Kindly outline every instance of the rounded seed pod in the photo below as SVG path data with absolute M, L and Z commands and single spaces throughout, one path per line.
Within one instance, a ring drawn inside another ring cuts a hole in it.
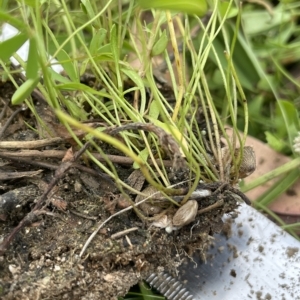
M 173 225 L 175 228 L 173 229 L 178 229 L 194 221 L 198 211 L 198 202 L 195 200 L 188 200 L 183 206 L 178 209 L 174 216 L 172 221 Z
M 238 175 L 240 179 L 244 178 L 248 176 L 254 172 L 256 168 L 256 158 L 254 150 L 251 146 L 245 146 L 243 149 L 243 156 L 240 163 Z M 222 148 L 222 156 L 223 158 L 230 154 L 229 148 L 225 147 L 227 148 Z M 239 156 L 241 151 L 240 148 L 236 148 L 234 152 L 235 159 L 238 159 Z M 234 175 L 236 171 L 232 162 L 231 165 L 231 175 Z
M 167 215 L 164 215 L 157 220 L 153 222 L 150 226 L 150 227 L 153 226 L 159 228 L 165 228 L 169 226 L 170 226 L 171 221 L 168 217 Z
M 148 196 L 148 199 L 144 202 L 139 205 L 139 208 L 148 216 L 154 215 L 159 213 L 165 208 L 161 205 L 163 204 L 161 200 L 160 199 L 162 198 L 162 194 L 154 187 L 153 186 L 149 186 L 142 191 L 144 194 Z M 136 204 L 146 198 L 144 197 L 146 196 L 139 195 L 138 195 L 135 200 Z M 167 204 L 169 203 L 168 201 Z
M 240 167 L 239 172 L 239 176 L 240 178 L 244 178 L 248 176 L 254 172 L 256 168 L 256 158 L 254 150 L 251 146 L 245 146 L 243 152 L 243 156 Z

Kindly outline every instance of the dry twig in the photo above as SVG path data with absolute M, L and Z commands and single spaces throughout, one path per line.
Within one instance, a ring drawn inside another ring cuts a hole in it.
M 60 159 L 64 157 L 66 151 L 62 150 L 45 150 L 41 151 L 37 150 L 23 150 L 14 152 L 8 151 L 0 151 L 0 157 L 7 158 L 7 159 L 20 158 L 26 157 L 29 158 L 56 158 Z M 105 159 L 100 153 L 91 152 L 91 154 L 98 160 L 102 162 L 106 162 L 106 158 L 115 164 L 126 165 L 132 165 L 134 161 L 132 158 L 123 156 L 113 155 L 106 155 Z M 164 165 L 166 167 L 172 167 L 173 164 L 171 160 L 162 160 L 158 159 L 154 161 L 160 166 Z M 151 166 L 154 163 L 150 160 L 148 162 Z
M 0 140 L 2 137 L 9 125 L 17 114 L 18 114 L 22 111 L 26 110 L 27 108 L 28 107 L 22 106 L 19 108 L 15 111 L 14 111 L 6 122 L 4 126 L 1 128 L 0 133 Z

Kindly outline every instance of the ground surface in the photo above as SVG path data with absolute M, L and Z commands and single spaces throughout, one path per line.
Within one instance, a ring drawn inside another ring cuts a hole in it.
M 3 249 L 0 259 L 0 299 L 113 299 L 126 294 L 129 288 L 152 273 L 157 273 L 164 270 L 174 274 L 183 257 L 189 256 L 196 251 L 203 256 L 210 240 L 209 236 L 221 230 L 222 224 L 221 217 L 226 213 L 233 211 L 236 206 L 236 199 L 228 193 L 219 193 L 203 199 L 199 202 L 199 209 L 207 207 L 221 199 L 225 200 L 222 206 L 197 216 L 195 221 L 179 230 L 168 235 L 165 230 L 149 226 L 140 220 L 133 211 L 128 211 L 111 219 L 98 233 L 81 258 L 79 255 L 85 243 L 94 230 L 112 214 L 120 209 L 114 203 L 119 194 L 114 183 L 102 175 L 88 173 L 76 167 L 71 167 L 58 182 L 46 203 L 36 216 L 14 236 L 7 249 Z M 55 172 L 54 167 L 61 164 L 61 157 L 44 157 L 35 160 L 45 164 L 33 165 L 34 157 L 24 157 L 20 154 L 17 159 L 5 157 L 5 153 L 19 153 L 20 149 L 2 149 L 0 163 L 2 172 L 0 204 L 0 237 L 2 242 L 31 211 L 53 177 Z M 40 138 L 25 126 L 24 121 L 35 127 L 34 117 L 27 109 L 16 116 L 2 136 L 1 141 L 34 141 Z M 66 140 L 53 145 L 37 149 L 40 153 L 53 150 L 65 153 L 70 146 Z M 1 83 L 2 109 L 8 104 L 13 91 L 9 83 Z M 115 165 L 122 179 L 128 178 L 132 171 L 128 166 Z M 1 120 L 3 126 L 16 108 L 8 106 Z M 136 230 L 114 238 L 114 234 L 136 226 Z M 83 160 L 79 160 L 80 165 L 86 165 L 90 170 L 99 171 L 92 163 L 87 163 Z M 32 172 L 42 170 L 32 174 L 19 172 Z

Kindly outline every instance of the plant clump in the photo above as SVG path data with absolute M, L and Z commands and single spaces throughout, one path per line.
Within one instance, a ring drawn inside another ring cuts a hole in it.
M 175 274 L 183 258 L 197 252 L 205 260 L 205 252 L 211 241 L 211 236 L 222 229 L 222 216 L 235 211 L 239 201 L 250 202 L 237 186 L 238 181 L 255 171 L 255 154 L 252 148 L 245 145 L 246 124 L 242 138 L 237 128 L 237 106 L 247 114 L 247 107 L 239 80 L 233 75 L 227 77 L 225 69 L 219 62 L 217 66 L 226 83 L 224 87 L 227 112 L 232 128 L 230 137 L 211 95 L 204 69 L 207 63 L 207 52 L 215 50 L 211 38 L 222 28 L 216 26 L 219 15 L 208 15 L 201 19 L 183 15 L 173 17 L 169 11 L 142 11 L 138 4 L 123 4 L 121 0 L 116 6 L 109 0 L 101 11 L 97 11 L 95 2 L 82 1 L 80 15 L 82 19 L 73 18 L 65 4 L 18 7 L 21 15 L 31 15 L 26 30 L 9 42 L 16 47 L 28 38 L 30 43 L 28 60 L 17 66 L 9 66 L 8 59 L 14 53 L 2 57 L 1 71 L 8 79 L 2 78 L 0 89 L 5 96 L 0 103 L 4 112 L 1 117 L 4 124 L 0 146 L 1 162 L 5 169 L 0 200 L 1 264 L 0 295 L 8 299 L 36 298 L 87 299 L 115 299 L 126 294 L 130 287 L 151 274 L 165 271 Z M 200 38 L 201 46 L 196 53 L 190 27 L 196 21 L 195 32 L 206 31 Z M 49 67 L 52 61 L 49 57 L 50 45 L 52 54 L 65 71 L 58 74 Z M 67 37 L 61 44 L 56 36 L 61 30 L 59 25 L 65 24 Z M 228 71 L 236 73 L 228 52 Z M 188 55 L 193 68 L 185 69 L 184 62 Z M 10 104 L 24 104 L 27 109 L 17 109 Z M 21 30 L 17 17 L 13 17 L 14 23 Z M 56 15 L 57 10 L 64 17 L 60 21 Z M 186 72 L 190 72 L 190 79 L 185 78 Z M 167 35 L 171 43 L 165 42 Z

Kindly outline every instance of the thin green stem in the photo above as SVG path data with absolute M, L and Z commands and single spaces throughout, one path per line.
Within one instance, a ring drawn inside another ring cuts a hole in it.
M 300 168 L 300 158 L 296 158 L 291 161 L 275 169 L 252 181 L 246 185 L 242 186 L 241 189 L 244 193 L 267 182 L 296 168 Z

